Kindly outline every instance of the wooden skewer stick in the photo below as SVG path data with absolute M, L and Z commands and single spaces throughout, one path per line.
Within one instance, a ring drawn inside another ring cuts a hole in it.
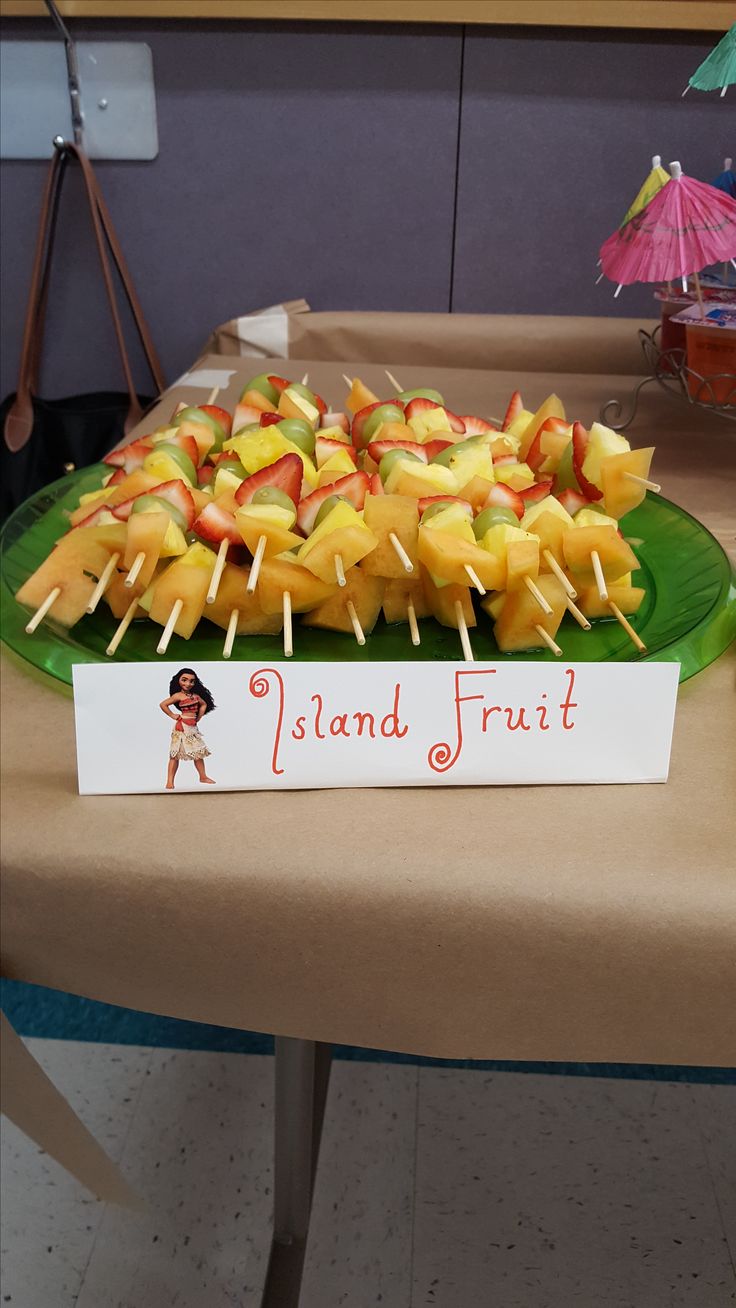
M 698 272 L 696 270 L 693 275 L 695 283 L 697 300 L 698 302 L 701 320 L 705 321 L 705 310 L 701 284 L 700 281 Z
M 348 387 L 352 389 L 353 384 L 353 380 L 346 375 L 347 374 L 342 374 L 342 377 Z
M 661 486 L 648 479 L 627 471 L 623 474 L 625 478 L 632 481 L 641 486 L 656 493 L 661 492 Z
M 415 647 L 420 645 L 420 635 L 417 621 L 415 608 L 413 603 L 409 601 L 407 609 L 407 613 L 412 643 Z
M 385 373 L 390 383 L 396 389 L 397 395 L 403 391 L 403 388 L 396 378 L 385 368 Z
M 563 651 L 541 624 L 535 624 L 535 630 L 544 643 L 556 656 L 560 657 Z
M 307 373 L 306 371 L 302 378 L 301 383 L 301 384 L 306 386 L 308 381 L 309 375 L 308 371 Z
M 94 612 L 108 585 L 115 569 L 117 563 L 120 557 L 120 553 L 116 552 L 111 555 L 106 566 L 101 574 L 97 584 L 88 604 L 86 612 L 90 614 Z
M 486 595 L 486 590 L 476 573 L 471 565 L 465 564 L 464 567 L 466 573 L 470 581 L 480 595 Z
M 602 602 L 608 601 L 608 592 L 598 552 L 594 549 L 591 553 L 591 561 L 600 598 Z
M 339 553 L 334 556 L 336 578 L 339 586 L 343 587 L 347 584 L 342 557 Z
M 287 590 L 283 592 L 283 621 L 284 643 L 284 654 L 286 658 L 292 657 L 293 653 L 292 605 L 290 592 Z
M 357 642 L 360 646 L 365 645 L 365 638 L 353 601 L 348 601 L 346 606 Z
M 124 581 L 125 588 L 132 588 L 145 561 L 145 551 L 140 551 L 136 556 L 130 569 Z
M 25 630 L 27 634 L 33 634 L 54 603 L 61 594 L 61 587 L 57 586 L 50 591 L 46 598 L 26 625 Z
M 569 580 L 564 571 L 558 563 L 549 549 L 543 550 L 543 557 L 550 569 L 560 582 L 571 600 L 577 598 L 577 592 Z
M 210 604 L 215 601 L 226 562 L 229 545 L 229 543 L 226 537 L 220 543 L 216 560 L 206 598 L 206 603 Z
M 109 644 L 106 649 L 106 655 L 111 657 L 115 654 L 123 638 L 135 615 L 138 605 L 138 598 L 135 598 L 130 604 L 116 630 Z
M 206 405 L 214 405 L 215 401 L 219 394 L 220 389 L 219 385 L 214 387 L 213 387 L 206 401 Z
M 609 600 L 608 605 L 611 612 L 629 636 L 636 647 L 641 653 L 646 652 L 646 646 L 619 608 L 613 601 Z
M 162 656 L 165 653 L 182 609 L 184 603 L 183 599 L 179 598 L 174 603 L 160 640 L 157 647 L 157 653 Z
M 388 538 L 405 571 L 409 574 L 414 572 L 414 566 L 405 549 L 394 532 L 390 532 Z
M 548 615 L 552 613 L 552 609 L 543 595 L 529 575 L 525 574 L 523 578 L 524 583 L 544 613 Z
M 569 596 L 566 601 L 566 605 L 567 609 L 583 630 L 588 631 L 591 629 L 591 623 L 574 603 Z
M 265 535 L 260 535 L 258 542 L 246 589 L 248 594 L 253 594 L 255 590 L 257 583 L 265 550 L 267 539 Z
M 231 657 L 239 618 L 239 610 L 235 607 L 231 612 L 224 644 L 223 649 L 223 658 L 228 659 Z
M 469 637 L 467 625 L 464 614 L 461 600 L 455 600 L 455 613 L 464 657 L 466 661 L 474 662 L 474 657 Z

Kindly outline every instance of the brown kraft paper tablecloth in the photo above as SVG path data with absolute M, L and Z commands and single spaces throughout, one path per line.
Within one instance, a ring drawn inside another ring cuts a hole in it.
M 736 1043 L 736 942 L 734 650 L 680 689 L 670 779 L 667 785 L 206 794 L 182 804 L 170 796 L 78 797 L 72 702 L 6 661 L 3 680 L 4 816 L 3 955 L 8 975 L 166 1015 L 301 1037 L 454 1058 L 607 1061 L 724 1065 L 733 1062 Z M 666 495 L 700 517 L 727 547 L 734 543 L 734 428 L 649 391 L 630 434 L 633 444 L 656 444 L 655 473 Z M 517 379 L 513 374 L 401 366 L 389 364 L 405 386 L 436 384 L 457 412 L 501 413 Z M 564 377 L 525 374 L 522 390 L 530 408 L 556 387 L 572 413 L 588 424 L 611 394 L 625 396 L 633 377 L 569 374 Z M 369 385 L 384 389 L 379 366 L 274 360 L 270 369 L 302 376 L 337 405 L 345 394 L 339 374 L 360 371 Z M 219 401 L 231 406 L 254 363 L 230 358 L 239 371 Z M 201 392 L 181 390 L 181 398 L 201 402 Z

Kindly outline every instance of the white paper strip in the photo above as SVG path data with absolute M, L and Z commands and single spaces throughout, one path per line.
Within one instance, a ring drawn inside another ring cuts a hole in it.
M 277 305 L 236 319 L 238 338 L 251 349 L 247 352 L 259 357 L 269 358 L 278 357 L 288 357 L 288 329 L 289 317 L 283 306 Z
M 421 785 L 558 784 L 661 782 L 667 779 L 679 667 L 671 663 L 601 664 L 525 663 L 310 663 L 236 661 L 196 663 L 196 673 L 215 698 L 216 710 L 205 715 L 199 727 L 210 753 L 205 767 L 218 786 L 203 786 L 189 757 L 180 761 L 174 786 L 180 790 L 251 789 Z M 75 666 L 74 681 L 80 792 L 84 794 L 162 791 L 166 782 L 172 724 L 159 709 L 180 669 L 166 658 L 156 663 Z M 127 705 L 124 727 L 114 705 Z
M 210 391 L 216 387 L 223 389 L 227 387 L 232 376 L 235 375 L 236 369 L 204 369 L 195 370 L 181 376 L 173 385 L 178 386 L 189 386 Z

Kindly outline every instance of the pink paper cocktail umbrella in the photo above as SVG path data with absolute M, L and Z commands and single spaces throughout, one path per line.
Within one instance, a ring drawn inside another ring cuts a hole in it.
M 695 276 L 707 265 L 736 259 L 736 202 L 722 191 L 684 175 L 678 162 L 670 163 L 671 177 L 643 210 L 609 237 L 599 251 L 603 274 L 617 284 L 616 296 L 623 286 L 638 282 L 665 282 Z

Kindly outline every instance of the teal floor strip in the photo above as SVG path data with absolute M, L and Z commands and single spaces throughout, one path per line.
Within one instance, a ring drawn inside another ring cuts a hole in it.
M 268 1035 L 174 1019 L 114 1006 L 34 985 L 3 979 L 0 983 L 0 1005 L 15 1028 L 22 1036 L 246 1054 L 272 1054 L 274 1040 Z M 736 1084 L 736 1069 L 634 1064 L 534 1062 L 491 1060 L 445 1060 L 388 1051 L 338 1045 L 333 1047 L 335 1057 L 348 1060 L 501 1071 L 545 1073 L 553 1075 L 584 1076 L 714 1084 Z

